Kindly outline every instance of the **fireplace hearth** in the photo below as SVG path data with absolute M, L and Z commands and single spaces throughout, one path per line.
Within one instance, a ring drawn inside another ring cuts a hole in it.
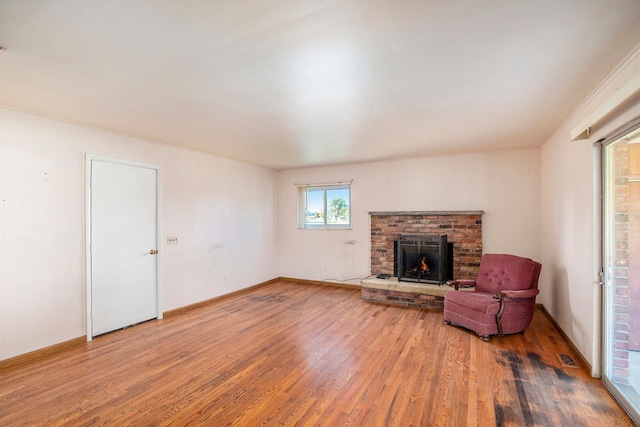
M 371 274 L 375 276 L 382 275 L 385 279 L 373 277 L 362 281 L 362 299 L 367 301 L 406 307 L 430 308 L 443 309 L 444 294 L 451 288 L 445 284 L 441 286 L 436 283 L 398 281 L 397 266 L 397 239 L 399 234 L 408 235 L 447 235 L 448 277 L 458 280 L 471 279 L 477 276 L 482 255 L 482 221 L 483 211 L 385 211 L 383 212 L 369 212 L 371 219 Z M 416 267 L 421 258 L 417 257 L 413 265 L 409 265 L 409 271 Z M 427 256 L 426 263 L 429 269 L 434 270 L 432 265 Z
M 409 235 L 399 234 L 394 246 L 395 257 L 395 274 L 399 281 L 425 283 L 441 285 L 453 278 L 452 259 L 453 250 L 447 241 L 447 235 Z

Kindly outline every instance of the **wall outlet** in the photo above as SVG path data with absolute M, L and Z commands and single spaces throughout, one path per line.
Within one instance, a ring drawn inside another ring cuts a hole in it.
M 177 245 L 178 243 L 178 237 L 176 236 L 168 236 L 167 239 L 167 244 L 170 245 Z

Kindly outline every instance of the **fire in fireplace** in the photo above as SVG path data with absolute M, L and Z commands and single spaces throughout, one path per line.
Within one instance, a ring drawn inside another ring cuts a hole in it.
M 452 278 L 453 265 L 453 257 L 452 244 L 448 243 L 446 235 L 404 235 L 400 234 L 395 244 L 395 273 L 399 281 L 423 282 L 441 285 Z

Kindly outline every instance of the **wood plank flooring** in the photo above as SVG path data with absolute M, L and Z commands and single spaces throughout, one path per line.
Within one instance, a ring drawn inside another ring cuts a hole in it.
M 584 369 L 563 367 L 556 353 L 573 354 L 543 313 L 537 309 L 532 326 L 524 333 L 484 342 L 464 329 L 444 325 L 442 311 L 385 306 L 361 301 L 359 290 L 279 282 L 162 320 L 155 320 L 96 338 L 91 342 L 32 363 L 0 370 L 0 426 L 116 425 L 161 426 L 209 425 L 214 426 L 247 426 L 270 425 L 299 426 L 628 426 L 634 425 L 598 380 L 591 378 Z

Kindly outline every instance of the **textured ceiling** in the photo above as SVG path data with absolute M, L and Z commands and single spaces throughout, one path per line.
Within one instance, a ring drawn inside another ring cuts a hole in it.
M 431 0 L 218 1 L 198 0 L 133 1 L 129 0 L 0 0 L 0 45 L 9 49 L 0 56 L 0 104 L 16 108 L 279 169 L 426 155 L 539 147 L 594 88 L 640 43 L 640 2 L 636 0 L 461 0 L 448 2 Z

